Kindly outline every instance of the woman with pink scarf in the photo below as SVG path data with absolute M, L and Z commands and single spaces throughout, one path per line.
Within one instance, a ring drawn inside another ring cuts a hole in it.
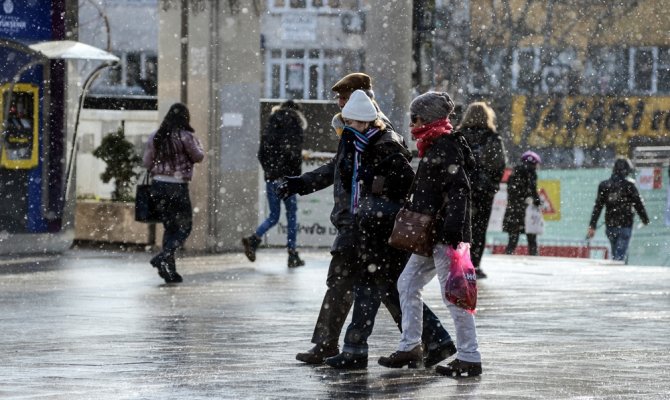
M 447 251 L 449 245 L 456 249 L 461 242 L 469 243 L 471 239 L 470 214 L 470 185 L 466 172 L 474 166 L 475 160 L 462 133 L 454 132 L 449 117 L 455 105 L 447 93 L 429 92 L 415 98 L 411 104 L 411 133 L 417 144 L 420 160 L 406 207 L 410 210 L 435 217 L 434 247 L 432 257 L 412 254 L 397 282 L 402 312 L 402 333 L 398 350 L 388 357 L 380 357 L 379 364 L 389 368 L 414 367 L 420 364 L 422 351 L 421 337 L 422 327 L 422 288 L 437 275 L 441 288 L 443 300 L 449 310 L 454 321 L 457 337 L 455 359 L 445 366 L 436 366 L 436 372 L 445 375 L 466 375 L 470 377 L 480 375 L 482 371 L 474 318 L 473 314 L 447 301 L 445 294 L 445 286 L 450 267 L 450 258 Z

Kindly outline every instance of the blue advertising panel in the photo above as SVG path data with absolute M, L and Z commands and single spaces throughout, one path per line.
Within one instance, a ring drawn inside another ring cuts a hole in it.
M 52 38 L 51 7 L 52 0 L 0 0 L 0 37 L 27 42 L 31 42 L 43 40 L 49 40 Z

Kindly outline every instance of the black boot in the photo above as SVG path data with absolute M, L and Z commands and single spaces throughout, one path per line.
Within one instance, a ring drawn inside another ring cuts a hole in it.
M 290 268 L 294 268 L 302 266 L 306 265 L 305 264 L 305 262 L 301 259 L 300 258 L 298 252 L 295 250 L 288 250 L 288 267 Z
M 333 344 L 327 345 L 316 344 L 315 346 L 306 352 L 296 354 L 296 360 L 309 364 L 322 364 L 326 358 L 336 356 L 339 352 L 339 348 L 337 344 Z
M 424 364 L 426 368 L 432 367 L 437 364 L 458 352 L 452 340 L 447 342 L 443 343 L 433 349 L 429 349 L 426 353 L 424 360 Z
M 451 376 L 460 376 L 465 374 L 469 377 L 479 376 L 482 372 L 481 362 L 469 362 L 456 359 L 444 366 L 437 366 L 435 369 L 436 372 L 442 375 Z
M 176 262 L 173 254 L 167 257 L 167 266 L 166 277 L 164 277 L 166 283 L 181 283 L 183 280 L 182 276 L 176 272 Z
M 487 278 L 487 274 L 485 274 L 481 268 L 477 267 L 475 269 L 476 275 L 476 279 L 482 279 Z
M 378 363 L 383 366 L 389 368 L 401 368 L 405 366 L 409 368 L 419 368 L 423 363 L 423 348 L 421 343 L 414 348 L 408 351 L 397 351 L 393 353 L 388 357 L 379 357 Z
M 256 250 L 261 242 L 261 238 L 260 238 L 254 234 L 250 236 L 242 238 L 242 243 L 244 247 L 246 256 L 250 261 L 254 262 L 256 259 Z
M 160 277 L 165 280 L 168 276 L 167 267 L 168 269 L 168 263 L 166 257 L 162 254 L 164 253 L 160 253 L 155 256 L 150 260 L 150 264 L 155 268 L 156 268 Z
M 343 352 L 335 356 L 325 359 L 325 363 L 330 366 L 337 369 L 363 369 L 367 368 L 368 364 L 368 354 L 356 354 L 347 352 Z

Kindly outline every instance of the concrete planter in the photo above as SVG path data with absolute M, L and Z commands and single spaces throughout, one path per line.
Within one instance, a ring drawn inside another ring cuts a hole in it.
M 76 205 L 75 222 L 75 240 L 80 240 L 111 243 L 142 244 L 153 244 L 155 240 L 155 225 L 136 222 L 134 218 L 134 203 L 125 202 L 97 201 L 78 201 Z

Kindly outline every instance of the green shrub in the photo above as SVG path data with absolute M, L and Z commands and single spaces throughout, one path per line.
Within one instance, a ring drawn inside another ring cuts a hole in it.
M 106 163 L 107 167 L 100 177 L 103 182 L 107 183 L 114 179 L 115 188 L 112 194 L 112 201 L 133 201 L 132 188 L 140 173 L 136 171 L 141 164 L 141 159 L 135 151 L 134 145 L 125 138 L 123 127 L 119 127 L 118 131 L 109 133 L 102 140 L 101 145 L 93 151 L 93 155 Z

